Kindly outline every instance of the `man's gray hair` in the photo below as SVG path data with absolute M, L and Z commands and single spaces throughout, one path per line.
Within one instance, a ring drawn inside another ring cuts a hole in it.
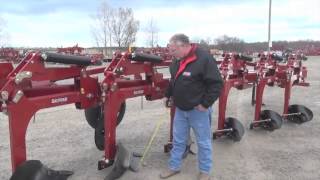
M 180 33 L 181 34 L 177 34 L 173 35 L 170 39 L 170 42 L 177 44 L 188 44 L 190 43 L 189 38 L 189 37 L 184 34 Z

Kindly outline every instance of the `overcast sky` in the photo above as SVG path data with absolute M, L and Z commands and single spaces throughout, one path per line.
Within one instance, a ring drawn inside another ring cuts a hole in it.
M 121 7 L 133 8 L 135 18 L 140 21 L 140 27 L 135 45 L 140 46 L 145 46 L 146 42 L 144 30 L 148 21 L 152 18 L 156 23 L 159 29 L 159 44 L 164 46 L 172 34 L 179 33 L 185 33 L 192 39 L 209 38 L 214 39 L 222 35 L 235 36 L 247 42 L 267 41 L 268 15 L 268 6 L 269 0 L 172 0 L 168 1 L 160 0 L 108 0 L 108 4 L 116 8 Z M 0 17 L 6 21 L 6 27 L 5 31 L 9 34 L 8 45 L 13 46 L 38 47 L 49 47 L 72 46 L 78 43 L 79 46 L 88 47 L 95 46 L 91 31 L 93 21 L 91 17 L 96 13 L 98 7 L 101 3 L 101 0 L 1 0 L 0 9 Z M 298 40 L 307 39 L 320 40 L 320 0 L 273 0 L 272 5 L 272 21 L 271 40 Z

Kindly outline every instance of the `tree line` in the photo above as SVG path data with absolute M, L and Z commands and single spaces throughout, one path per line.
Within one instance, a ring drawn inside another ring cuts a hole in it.
M 249 43 L 237 37 L 233 37 L 225 35 L 224 35 L 213 40 L 209 38 L 205 39 L 197 40 L 195 42 L 208 49 L 217 49 L 229 52 L 237 52 L 242 53 L 249 52 L 247 53 L 267 51 L 268 47 L 268 42 L 251 42 Z M 301 40 L 297 41 L 273 41 L 272 44 L 271 50 L 276 51 L 283 51 L 287 50 L 298 51 L 298 50 L 303 51 L 311 51 L 314 49 L 319 49 L 320 47 L 320 41 L 308 40 Z

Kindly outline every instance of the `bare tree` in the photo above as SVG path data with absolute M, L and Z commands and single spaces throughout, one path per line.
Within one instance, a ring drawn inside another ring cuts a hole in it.
M 111 15 L 112 17 L 113 10 L 107 3 L 106 1 L 103 1 L 97 11 L 97 13 L 93 18 L 95 22 L 95 24 L 92 28 L 92 31 L 93 37 L 98 47 L 100 47 L 102 44 L 104 48 L 106 48 L 109 41 L 109 46 L 113 45 L 112 44 L 111 39 L 111 35 L 110 31 L 111 27 L 110 21 Z
M 145 30 L 146 32 L 146 40 L 147 46 L 152 47 L 152 48 L 156 46 L 158 43 L 158 36 L 159 28 L 158 28 L 156 23 L 153 18 L 149 20 Z
M 114 10 L 111 16 L 110 21 L 110 25 L 111 29 L 110 30 L 112 38 L 112 39 L 118 46 L 119 47 L 126 47 L 130 46 L 130 44 L 134 43 L 136 39 L 136 34 L 138 30 L 139 26 L 139 21 L 135 20 L 134 17 L 133 12 L 131 8 L 119 8 L 115 10 Z
M 139 21 L 134 20 L 133 12 L 131 8 L 121 8 L 115 9 L 110 6 L 104 0 L 98 10 L 96 16 L 92 17 L 95 21 L 95 26 L 93 26 L 92 31 L 93 37 L 99 47 L 102 43 L 106 48 L 109 40 L 109 46 L 115 44 L 120 47 L 127 47 L 135 41 L 136 34 L 138 30 L 139 26 Z

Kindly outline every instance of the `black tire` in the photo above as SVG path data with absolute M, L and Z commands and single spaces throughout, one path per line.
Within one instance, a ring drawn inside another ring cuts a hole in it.
M 264 129 L 271 131 L 281 128 L 283 121 L 282 116 L 276 112 L 271 110 L 263 110 L 260 114 L 260 119 L 263 120 L 270 119 L 272 120 L 267 122 L 261 123 L 261 124 Z
M 100 150 L 104 150 L 104 136 L 105 132 L 104 127 L 104 114 L 102 113 L 100 117 L 97 120 L 97 125 L 95 129 L 95 131 L 94 138 L 96 147 Z M 124 102 L 123 102 L 120 107 L 120 109 L 117 115 L 117 127 L 120 124 L 124 116 L 126 107 L 126 103 Z
M 229 117 L 227 119 L 226 117 L 225 124 L 225 128 L 231 128 L 233 129 L 231 133 L 230 132 L 229 136 L 233 141 L 239 141 L 241 140 L 243 136 L 245 131 L 244 128 L 244 127 L 240 121 L 235 118 Z
M 290 105 L 288 108 L 288 114 L 295 113 L 302 113 L 299 115 L 294 115 L 288 116 L 288 118 L 287 119 L 292 122 L 299 124 L 301 124 L 305 122 L 310 121 L 313 119 L 313 112 L 308 108 L 302 105 L 298 105 L 296 104 L 294 105 Z
M 95 144 L 98 150 L 103 151 L 104 149 L 104 133 L 105 135 L 104 126 L 104 122 L 102 118 L 101 120 L 99 120 L 96 129 L 95 127 L 94 138 Z
M 88 123 L 91 127 L 95 129 L 97 127 L 97 123 L 99 118 L 101 115 L 101 107 L 99 104 L 98 106 L 92 107 L 84 110 L 85 114 L 85 117 Z
M 102 111 L 103 113 L 102 107 L 99 105 L 97 106 L 86 109 L 85 110 L 85 116 L 88 123 L 91 127 L 95 129 L 96 128 L 99 120 L 103 115 Z M 121 122 L 125 113 L 126 105 L 126 104 L 124 101 L 121 105 L 119 112 L 117 116 L 118 120 L 117 121 L 117 126 Z

